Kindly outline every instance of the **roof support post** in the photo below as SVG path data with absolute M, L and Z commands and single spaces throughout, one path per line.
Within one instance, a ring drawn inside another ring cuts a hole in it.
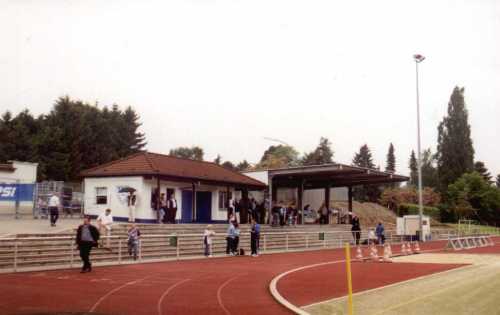
M 327 222 L 324 223 L 329 224 L 329 218 L 330 200 L 330 193 L 331 187 L 330 182 L 328 182 L 326 187 L 325 188 L 325 206 L 327 214 L 326 213 L 326 218 L 322 218 Z
M 297 210 L 300 211 L 301 219 L 301 224 L 304 224 L 304 220 L 303 201 L 304 183 L 304 179 L 301 179 L 301 181 L 298 187 L 297 195 L 298 197 Z
M 348 223 L 350 224 L 352 219 L 353 203 L 353 195 L 352 186 L 348 186 L 348 214 L 349 212 L 348 219 Z
M 269 223 L 273 222 L 272 221 L 272 210 L 274 206 L 275 198 L 275 197 L 273 189 L 273 177 L 269 175 L 268 176 L 269 198 L 269 209 L 267 209 L 269 214 Z
M 196 186 L 194 182 L 192 184 L 192 222 L 195 222 L 196 220 Z
M 161 177 L 157 176 L 157 186 L 156 191 L 157 189 L 156 198 L 156 207 L 157 222 L 160 223 L 160 188 L 161 190 L 160 182 L 160 178 Z
M 227 212 L 227 219 L 229 222 L 232 213 L 230 212 L 231 206 L 230 202 L 231 204 L 230 187 L 228 186 L 226 186 L 226 200 L 222 201 L 226 204 L 223 205 L 226 206 Z

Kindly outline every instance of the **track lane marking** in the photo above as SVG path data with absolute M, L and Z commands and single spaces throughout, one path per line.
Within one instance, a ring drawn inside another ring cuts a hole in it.
M 95 310 L 100 304 L 103 301 L 114 293 L 127 286 L 135 284 L 145 280 L 148 278 L 152 277 L 153 276 L 149 276 L 129 282 L 126 283 L 118 287 L 113 289 L 104 295 L 93 305 L 89 311 L 91 313 L 95 311 Z
M 231 314 L 227 308 L 224 305 L 222 301 L 221 293 L 224 287 L 234 280 L 241 276 L 244 276 L 245 274 L 243 275 L 239 275 L 231 278 L 227 280 L 221 285 L 219 287 L 217 291 L 217 298 L 219 306 L 220 306 L 225 313 L 227 315 L 231 315 Z
M 191 279 L 183 279 L 185 280 L 181 280 L 175 283 L 169 287 L 167 289 L 161 296 L 158 301 L 157 305 L 158 313 L 160 315 L 162 315 L 162 303 L 165 297 L 173 290 L 178 286 L 186 282 L 191 281 Z

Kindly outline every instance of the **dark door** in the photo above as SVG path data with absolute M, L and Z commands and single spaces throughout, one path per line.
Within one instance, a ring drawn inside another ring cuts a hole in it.
M 200 223 L 206 223 L 211 222 L 212 199 L 212 192 L 198 191 L 196 194 L 197 219 L 196 221 Z
M 191 223 L 192 221 L 192 191 L 187 190 L 183 190 L 182 193 L 182 203 L 181 222 L 184 223 Z

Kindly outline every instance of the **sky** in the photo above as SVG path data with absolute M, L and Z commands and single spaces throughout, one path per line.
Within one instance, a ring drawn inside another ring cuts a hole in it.
M 330 138 L 337 162 L 350 164 L 354 154 L 365 142 L 370 147 L 376 164 L 384 168 L 389 142 L 395 145 L 398 173 L 407 174 L 410 151 L 417 148 L 415 65 L 412 55 L 419 52 L 427 58 L 419 65 L 422 147 L 436 149 L 438 124 L 446 113 L 448 101 L 454 86 L 464 87 L 476 159 L 484 162 L 492 174 L 500 174 L 500 148 L 497 137 L 500 133 L 500 0 L 446 1 L 366 0 L 332 1 L 256 0 L 249 1 L 181 0 L 160 1 L 98 0 L 0 0 L 0 111 L 18 112 L 26 108 L 36 115 L 49 112 L 55 100 L 62 95 L 100 105 L 132 106 L 140 115 L 150 152 L 166 153 L 174 147 L 196 145 L 204 148 L 206 160 L 213 160 L 219 153 L 224 160 L 258 162 L 265 149 L 276 143 L 264 138 L 275 138 L 294 146 L 301 153 L 313 150 L 321 137 Z

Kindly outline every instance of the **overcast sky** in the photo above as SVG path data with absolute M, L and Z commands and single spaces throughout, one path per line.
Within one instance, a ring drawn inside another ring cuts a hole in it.
M 198 145 L 205 149 L 205 159 L 213 159 L 219 152 L 224 160 L 257 162 L 266 148 L 274 143 L 262 138 L 269 137 L 280 139 L 292 145 L 301 153 L 315 149 L 321 135 L 332 140 L 336 161 L 350 164 L 354 153 L 366 142 L 371 149 L 376 164 L 384 167 L 388 144 L 393 141 L 396 151 L 398 172 L 407 174 L 410 151 L 416 146 L 415 65 L 411 56 L 418 52 L 428 57 L 420 66 L 423 147 L 436 147 L 438 124 L 444 114 L 454 85 L 464 86 L 477 161 L 482 160 L 494 175 L 500 173 L 500 123 L 500 0 L 446 1 L 314 1 L 270 0 L 226 1 L 204 0 L 178 1 L 126 1 L 0 0 L 0 110 L 17 113 L 26 107 L 36 114 L 47 113 L 56 99 L 63 95 L 93 103 L 130 105 L 140 114 L 150 151 L 164 153 L 177 146 Z

